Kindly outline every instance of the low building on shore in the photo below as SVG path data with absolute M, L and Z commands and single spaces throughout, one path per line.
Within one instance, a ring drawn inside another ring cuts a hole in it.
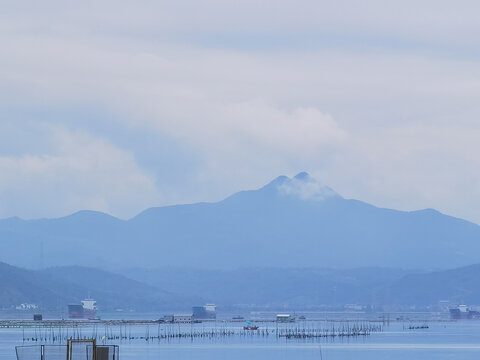
M 276 321 L 280 323 L 286 323 L 295 322 L 295 317 L 290 314 L 277 314 L 276 317 Z
M 177 314 L 173 316 L 173 322 L 176 323 L 192 323 L 194 319 L 192 314 Z

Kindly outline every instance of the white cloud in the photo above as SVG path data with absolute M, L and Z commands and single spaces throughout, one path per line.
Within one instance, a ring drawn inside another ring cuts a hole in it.
M 378 128 L 376 132 L 359 134 L 353 140 L 338 156 L 338 160 L 327 169 L 320 171 L 314 174 L 330 184 L 334 184 L 335 190 L 347 197 L 359 198 L 379 206 L 407 210 L 434 208 L 448 214 L 480 223 L 480 219 L 476 213 L 477 203 L 480 196 L 480 180 L 478 176 L 480 169 L 480 160 L 476 155 L 480 150 L 480 127 L 444 126 L 432 127 L 424 125 L 409 125 L 395 128 Z
M 321 201 L 334 196 L 337 194 L 333 190 L 316 179 L 309 176 L 305 174 L 299 178 L 298 175 L 291 179 L 289 179 L 278 185 L 278 191 L 282 194 L 299 198 L 305 200 Z
M 46 155 L 26 155 L 15 157 L 0 157 L 0 216 L 20 215 L 27 218 L 63 216 L 82 209 L 89 209 L 102 211 L 123 217 L 132 216 L 146 207 L 156 204 L 160 199 L 154 180 L 142 171 L 136 164 L 131 155 L 100 139 L 96 139 L 86 134 L 69 132 L 64 129 L 53 129 L 52 139 L 55 143 L 55 153 Z

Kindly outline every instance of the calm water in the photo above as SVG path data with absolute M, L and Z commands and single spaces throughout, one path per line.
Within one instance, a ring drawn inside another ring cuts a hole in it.
M 418 326 L 426 323 L 417 321 L 411 322 L 392 322 L 384 327 L 382 332 L 374 333 L 368 336 L 355 338 L 315 339 L 302 340 L 279 338 L 275 335 L 263 336 L 251 334 L 211 338 L 179 339 L 146 341 L 140 340 L 110 341 L 120 346 L 120 356 L 122 360 L 137 359 L 212 360 L 216 359 L 241 360 L 247 359 L 278 360 L 311 360 L 315 359 L 334 360 L 354 359 L 359 360 L 385 360 L 450 359 L 475 360 L 480 359 L 480 321 L 460 321 L 456 322 L 434 321 L 428 322 L 429 329 L 409 330 L 409 325 Z M 220 323 L 214 324 L 143 326 L 133 326 L 121 329 L 124 334 L 135 336 L 155 335 L 167 332 L 198 332 L 212 330 L 230 330 L 240 333 L 240 328 L 244 324 L 226 324 Z M 0 329 L 0 360 L 15 359 L 15 345 L 22 345 L 22 338 L 38 335 L 40 330 L 36 329 L 11 329 Z M 262 329 L 269 329 L 271 333 L 281 327 L 332 327 L 332 322 L 304 322 L 295 324 L 279 325 L 272 323 L 257 323 Z M 117 335 L 120 331 L 119 327 L 88 326 L 77 330 L 83 336 L 110 334 Z M 28 341 L 25 345 L 39 344 Z M 336 327 L 343 323 L 335 323 Z

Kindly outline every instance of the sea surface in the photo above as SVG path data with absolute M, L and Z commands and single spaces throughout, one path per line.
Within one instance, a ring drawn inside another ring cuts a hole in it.
M 120 358 L 124 360 L 142 359 L 147 360 L 159 359 L 172 360 L 241 360 L 318 360 L 376 360 L 426 360 L 458 359 L 467 360 L 480 359 L 480 320 L 466 320 L 454 321 L 423 315 L 365 315 L 325 314 L 316 318 L 312 315 L 305 320 L 289 324 L 280 324 L 266 321 L 270 315 L 258 313 L 251 316 L 252 323 L 259 326 L 259 331 L 244 331 L 242 322 L 221 321 L 196 324 L 176 324 L 117 326 L 93 324 L 76 328 L 0 328 L 0 360 L 16 359 L 15 346 L 37 346 L 41 344 L 59 344 L 59 340 L 53 341 L 53 336 L 62 338 L 74 336 L 85 338 L 94 337 L 107 344 L 118 344 L 120 349 Z M 369 335 L 302 338 L 287 338 L 278 334 L 293 333 L 313 333 L 339 331 L 347 332 L 354 326 L 362 326 L 374 329 Z M 181 333 L 185 337 L 173 337 Z

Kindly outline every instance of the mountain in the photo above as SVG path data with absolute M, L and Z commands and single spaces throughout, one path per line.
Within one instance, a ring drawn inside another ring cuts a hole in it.
M 417 274 L 408 274 L 385 287 L 378 292 L 378 301 L 385 304 L 412 304 L 423 306 L 437 303 L 443 299 L 455 304 L 471 304 L 480 305 L 480 264 L 474 264 L 469 266 L 441 271 L 436 271 Z
M 37 305 L 42 309 L 51 310 L 61 313 L 65 313 L 69 303 L 77 303 L 89 295 L 96 299 L 101 311 L 112 311 L 119 308 L 140 311 L 147 311 L 180 308 L 189 308 L 192 304 L 203 300 L 193 297 L 173 294 L 128 278 L 124 276 L 97 269 L 76 266 L 68 267 L 58 267 L 35 271 L 18 268 L 4 263 L 0 263 L 0 309 L 10 309 L 14 306 L 24 303 L 32 303 Z
M 416 271 L 388 268 L 331 269 L 321 268 L 249 268 L 230 270 L 209 270 L 165 267 L 154 269 L 125 269 L 122 275 L 93 268 L 74 266 L 49 268 L 44 270 L 28 270 L 0 263 L 0 309 L 12 310 L 15 306 L 24 303 L 32 303 L 40 306 L 39 311 L 49 311 L 66 316 L 67 304 L 78 302 L 89 295 L 96 299 L 102 312 L 109 312 L 120 308 L 140 312 L 189 311 L 191 306 L 210 302 L 217 303 L 220 312 L 267 309 L 274 310 L 293 310 L 345 309 L 347 304 L 360 304 L 365 309 L 371 308 L 379 310 L 433 309 L 438 311 L 439 301 L 447 301 L 452 305 L 463 303 L 480 306 L 480 264 L 442 271 Z
M 417 269 L 452 268 L 480 262 L 480 227 L 467 221 L 445 215 L 431 209 L 408 212 L 379 208 L 361 201 L 344 198 L 331 189 L 322 185 L 304 172 L 292 178 L 281 176 L 257 190 L 239 192 L 219 202 L 171 206 L 148 209 L 127 221 L 120 220 L 103 213 L 84 211 L 59 219 L 22 220 L 14 217 L 0 221 L 0 260 L 29 268 L 58 265 L 83 265 L 113 269 L 131 267 L 186 266 L 207 269 L 232 269 L 240 267 L 317 267 L 327 268 L 390 267 Z
M 208 302 L 216 303 L 221 309 L 251 308 L 292 309 L 318 309 L 322 307 L 341 307 L 346 304 L 385 305 L 379 303 L 377 294 L 412 272 L 399 269 L 383 268 L 366 268 L 341 270 L 314 268 L 247 268 L 231 270 L 208 270 L 177 268 L 159 268 L 157 269 L 132 269 L 124 270 L 123 274 L 147 284 L 178 293 L 190 292 L 203 298 Z M 385 297 L 380 300 L 391 300 Z
M 223 309 L 280 309 L 301 310 L 327 308 L 343 309 L 346 304 L 357 304 L 378 309 L 402 310 L 413 309 L 439 309 L 440 301 L 447 301 L 452 305 L 459 304 L 480 305 L 480 264 L 442 271 L 417 271 L 387 268 L 328 269 L 318 268 L 257 268 L 226 270 L 221 271 L 178 268 L 138 269 L 124 270 L 124 274 L 142 282 L 177 293 L 191 291 L 209 302 L 213 302 Z

